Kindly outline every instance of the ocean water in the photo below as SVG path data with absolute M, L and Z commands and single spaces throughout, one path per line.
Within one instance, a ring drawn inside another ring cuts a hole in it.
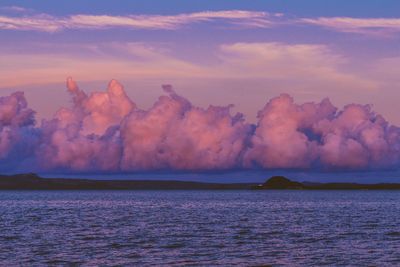
M 9 191 L 1 191 L 0 196 L 0 266 L 41 266 L 46 265 L 123 266 L 127 265 L 152 266 L 166 265 L 171 266 L 191 265 L 210 266 L 246 266 L 269 265 L 275 266 L 346 265 L 371 266 L 400 266 L 400 192 L 392 191 L 160 191 Z

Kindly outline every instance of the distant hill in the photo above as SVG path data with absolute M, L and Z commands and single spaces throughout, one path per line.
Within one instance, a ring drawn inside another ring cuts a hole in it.
M 304 189 L 304 185 L 303 184 L 298 182 L 294 182 L 283 176 L 273 176 L 264 183 L 260 185 L 254 186 L 251 188 L 256 189 Z
M 301 182 L 292 181 L 283 176 L 273 176 L 264 183 L 258 185 L 254 183 L 205 183 L 201 182 L 154 180 L 101 180 L 79 179 L 51 178 L 43 178 L 33 173 L 26 174 L 6 175 L 0 175 L 0 190 L 246 190 L 250 189 L 257 190 L 400 190 L 400 184 L 391 183 L 369 184 L 347 183 L 317 183 Z
M 175 181 L 139 180 L 100 180 L 78 179 L 48 178 L 42 178 L 32 172 L 27 174 L 7 175 L 0 175 L 0 190 L 247 190 L 256 184 L 252 183 L 233 183 L 229 184 L 217 183 L 207 183 L 183 181 Z
M 287 178 L 283 176 L 273 176 L 264 183 L 250 187 L 254 190 L 400 190 L 400 184 L 394 183 L 365 184 L 353 183 L 317 183 L 303 182 L 303 183 L 292 181 Z

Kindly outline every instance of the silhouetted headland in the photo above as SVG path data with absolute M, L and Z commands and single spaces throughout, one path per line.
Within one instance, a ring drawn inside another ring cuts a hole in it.
M 289 179 L 283 176 L 273 176 L 264 183 L 250 187 L 255 190 L 400 190 L 400 184 L 396 183 L 386 183 L 370 184 L 348 183 L 326 183 L 302 182 L 302 183 L 289 180 Z
M 50 178 L 43 178 L 33 173 L 27 174 L 5 175 L 0 175 L 0 190 L 247 190 L 256 184 L 254 183 L 232 183 L 228 184 L 218 183 L 205 183 L 201 182 L 156 180 L 102 180 L 80 179 Z
M 278 190 L 287 189 L 304 189 L 304 185 L 298 182 L 294 182 L 290 180 L 283 176 L 273 176 L 264 183 L 256 186 L 253 186 L 252 189 L 280 189 Z
M 292 181 L 283 176 L 273 176 L 264 183 L 258 185 L 254 183 L 211 183 L 184 181 L 162 180 L 102 180 L 58 178 L 43 178 L 32 172 L 27 174 L 5 175 L 0 175 L 0 190 L 246 190 L 250 189 L 259 190 L 400 190 L 400 184 L 392 183 L 369 184 L 347 183 L 319 183 L 301 182 Z

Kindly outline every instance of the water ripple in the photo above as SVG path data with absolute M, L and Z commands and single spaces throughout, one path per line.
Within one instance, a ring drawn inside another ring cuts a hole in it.
M 399 192 L 381 191 L 352 192 L 348 191 L 315 192 L 287 191 L 280 192 L 208 191 L 126 191 L 122 192 L 100 191 L 50 192 L 2 192 L 0 198 L 0 266 L 29 265 L 83 265 L 87 266 L 106 265 L 116 266 L 127 265 L 153 265 L 183 266 L 232 265 L 259 266 L 358 265 L 395 266 L 400 264 L 400 196 Z

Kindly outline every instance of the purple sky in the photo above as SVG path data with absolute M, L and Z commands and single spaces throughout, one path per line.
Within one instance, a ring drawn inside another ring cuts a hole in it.
M 64 170 L 126 170 L 171 168 L 181 170 L 246 168 L 255 165 L 265 168 L 312 168 L 320 166 L 335 169 L 397 166 L 400 156 L 397 150 L 399 131 L 389 125 L 400 125 L 399 107 L 400 61 L 400 6 L 399 1 L 363 1 L 362 5 L 341 1 L 281 1 L 208 1 L 95 1 L 80 1 L 72 6 L 69 1 L 5 1 L 0 3 L 0 83 L 1 97 L 16 91 L 24 91 L 29 108 L 24 106 L 25 100 L 19 96 L 3 99 L 2 127 L 10 127 L 36 151 L 39 147 L 53 159 L 54 168 Z M 52 154 L 64 147 L 63 138 L 70 140 L 71 125 L 81 125 L 73 144 L 86 150 L 78 155 L 88 157 L 114 142 L 108 130 L 118 125 L 118 140 L 124 148 L 114 147 L 119 161 L 103 163 L 101 158 L 94 162 L 71 161 L 76 150 L 56 157 Z M 153 135 L 181 135 L 191 140 L 197 137 L 194 126 L 205 132 L 205 126 L 220 127 L 220 134 L 199 138 L 193 153 L 176 141 L 151 139 Z M 171 120 L 164 119 L 156 123 L 175 123 L 180 132 L 154 127 L 145 135 L 146 123 L 152 123 L 151 114 L 170 105 L 186 115 L 184 120 L 171 113 Z M 143 136 L 157 144 L 157 153 L 163 153 L 171 146 L 183 152 L 156 164 L 148 146 L 129 137 L 135 134 Z M 19 149 L 11 146 L 19 140 L 0 142 L 0 147 L 7 164 L 17 157 Z M 72 77 L 88 95 L 80 103 L 78 91 L 69 83 L 69 94 L 65 88 L 66 77 Z M 165 94 L 160 87 L 164 84 L 172 85 L 177 94 L 169 92 L 169 100 L 156 99 Z M 124 97 L 111 83 L 107 93 L 103 93 L 112 78 L 124 85 Z M 197 158 L 203 150 L 216 152 L 192 163 L 189 154 Z M 42 160 L 28 155 L 23 169 Z M 225 106 L 234 104 L 230 112 L 225 108 L 207 109 L 208 105 Z M 32 124 L 30 107 L 36 111 L 36 124 Z M 230 150 L 226 151 L 222 140 L 230 140 Z M 35 138 L 26 139 L 27 125 Z M 236 112 L 243 113 L 242 121 L 237 122 Z M 184 164 L 179 158 L 183 155 L 189 158 Z M 3 141 L 8 132 L 2 129 Z M 311 105 L 300 105 L 311 101 L 316 102 Z M 292 134 L 282 137 L 281 131 Z M 209 144 L 219 144 L 221 150 Z M 60 137 L 60 128 L 66 137 Z M 328 97 L 331 102 L 321 101 Z M 276 124 L 276 115 L 281 122 Z M 193 122 L 205 123 L 196 126 Z

